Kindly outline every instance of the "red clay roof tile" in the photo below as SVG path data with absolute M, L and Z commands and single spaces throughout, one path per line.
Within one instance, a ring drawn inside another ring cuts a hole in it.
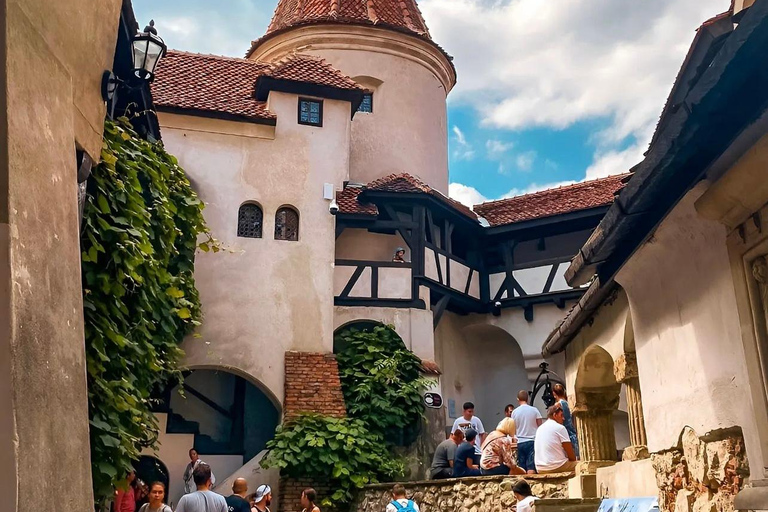
M 496 201 L 486 203 L 473 207 L 476 213 L 487 220 L 491 226 L 499 226 L 553 216 L 612 204 L 616 195 L 623 188 L 625 180 L 629 177 L 629 173 L 589 181 Z
M 159 63 L 152 89 L 154 103 L 160 109 L 175 109 L 226 114 L 254 121 L 273 121 L 277 117 L 267 109 L 266 103 L 255 98 L 255 85 L 260 76 L 269 76 L 276 79 L 308 83 L 349 90 L 361 88 L 354 81 L 319 58 L 305 55 L 294 55 L 273 64 L 244 59 L 190 53 L 170 50 Z

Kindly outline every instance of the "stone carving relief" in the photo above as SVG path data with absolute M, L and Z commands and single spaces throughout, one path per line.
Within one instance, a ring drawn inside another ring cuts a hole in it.
M 764 321 L 768 324 L 768 258 L 765 256 L 760 256 L 753 262 L 752 269 L 752 273 L 759 286 L 760 292 L 760 298 L 763 312 L 765 317 Z
M 749 474 L 748 463 L 742 435 L 740 428 L 727 429 L 700 436 L 691 428 L 686 427 L 681 436 L 679 447 L 651 455 L 659 490 L 659 504 L 661 512 L 732 512 L 735 495 L 742 489 Z

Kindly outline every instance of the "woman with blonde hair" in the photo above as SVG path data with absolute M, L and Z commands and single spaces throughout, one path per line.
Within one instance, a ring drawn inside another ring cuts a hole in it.
M 517 466 L 516 459 L 517 446 L 514 438 L 516 431 L 515 421 L 511 418 L 504 418 L 498 425 L 495 430 L 488 435 L 482 445 L 481 452 L 482 452 L 480 466 L 483 475 L 518 475 L 525 474 L 525 471 Z

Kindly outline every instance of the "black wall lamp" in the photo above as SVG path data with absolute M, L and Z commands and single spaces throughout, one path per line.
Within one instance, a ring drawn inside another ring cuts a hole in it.
M 154 27 L 154 20 L 151 20 L 143 32 L 136 34 L 132 40 L 132 75 L 126 79 L 119 78 L 112 71 L 105 71 L 102 80 L 102 96 L 105 101 L 112 102 L 119 88 L 135 89 L 143 87 L 145 83 L 151 82 L 154 78 L 157 64 L 167 51 L 167 47 L 162 38 L 157 35 L 157 31 Z

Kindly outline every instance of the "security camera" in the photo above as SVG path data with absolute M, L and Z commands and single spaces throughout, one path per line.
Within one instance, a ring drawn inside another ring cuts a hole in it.
M 333 200 L 332 200 L 329 206 L 329 211 L 331 215 L 337 215 L 339 211 L 339 206 L 335 199 Z

